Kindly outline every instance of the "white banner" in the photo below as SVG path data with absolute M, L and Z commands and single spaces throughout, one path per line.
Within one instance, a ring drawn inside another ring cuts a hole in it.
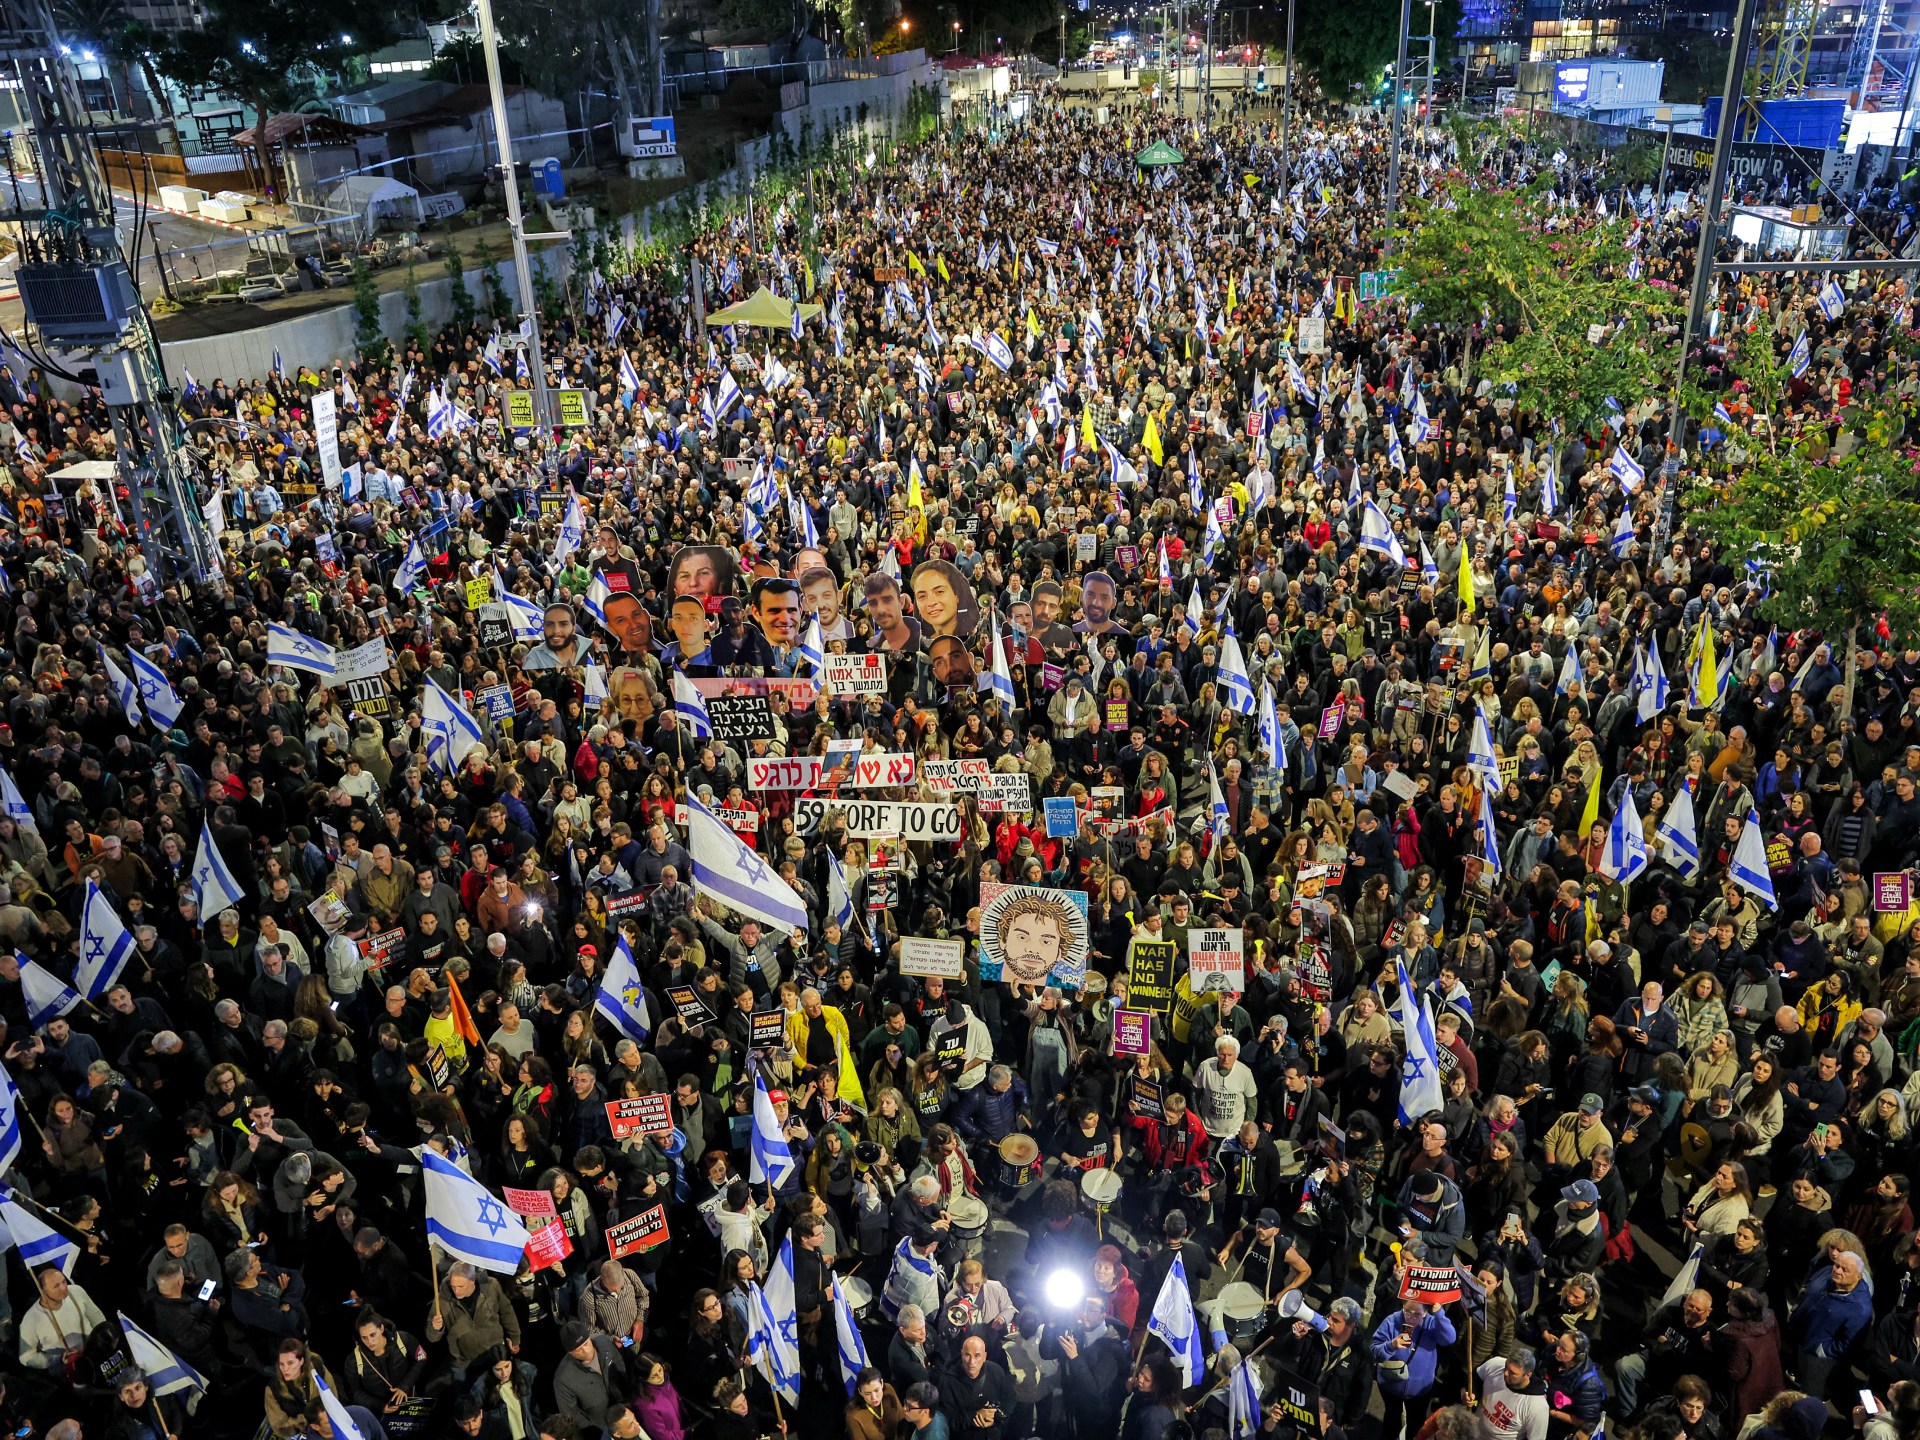
M 884 655 L 875 654 L 827 655 L 825 659 L 825 687 L 837 696 L 857 695 L 862 696 L 872 695 L 885 696 L 887 692 L 887 673 Z
M 337 418 L 337 400 L 331 389 L 322 389 L 313 396 L 313 414 L 315 441 L 325 487 L 337 491 L 342 488 L 342 468 L 340 463 Z
M 1188 933 L 1191 988 L 1197 994 L 1221 991 L 1243 993 L 1245 989 L 1244 930 L 1240 928 L 1191 929 Z
M 916 759 L 910 752 L 885 752 L 852 757 L 838 774 L 825 772 L 821 756 L 748 757 L 748 788 L 757 791 L 773 791 L 806 789 L 823 784 L 843 784 L 851 788 L 896 788 L 913 785 L 916 772 Z
M 829 816 L 836 813 L 844 815 L 848 836 L 860 839 L 900 839 L 935 842 L 959 842 L 963 833 L 962 817 L 958 806 L 933 803 L 844 800 L 804 796 L 796 801 L 794 812 L 795 834 L 811 836 L 825 828 Z
M 777 791 L 806 789 L 818 784 L 822 766 L 821 758 L 814 756 L 788 757 L 751 757 L 747 758 L 748 788 L 754 791 Z
M 965 942 L 958 940 L 944 940 L 915 937 L 901 937 L 898 969 L 901 974 L 958 980 L 963 978 Z
M 336 683 L 382 676 L 391 668 L 392 660 L 388 642 L 385 638 L 377 638 L 351 649 L 339 651 L 336 656 L 336 666 L 332 681 Z
M 926 759 L 920 762 L 920 777 L 930 790 L 945 793 L 976 793 L 991 774 L 991 763 L 983 758 L 965 758 L 949 760 Z
M 1024 813 L 1033 810 L 1030 775 L 1023 771 L 1010 773 L 993 773 L 980 783 L 977 795 L 978 808 L 983 812 L 1001 812 Z

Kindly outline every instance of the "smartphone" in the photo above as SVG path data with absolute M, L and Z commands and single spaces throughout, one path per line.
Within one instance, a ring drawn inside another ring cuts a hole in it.
M 630 1335 L 620 1337 L 617 1342 L 618 1346 L 623 1349 L 631 1347 L 634 1343 L 633 1339 Z
M 216 1282 L 212 1279 L 207 1279 L 198 1291 L 198 1299 L 203 1302 L 211 1299 L 216 1289 Z
M 1877 1415 L 1879 1409 L 1877 1402 L 1871 1390 L 1863 1388 L 1858 1392 L 1861 1406 L 1868 1416 Z

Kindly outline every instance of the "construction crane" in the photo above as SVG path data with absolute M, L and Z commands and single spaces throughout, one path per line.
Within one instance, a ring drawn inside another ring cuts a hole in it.
M 1805 88 L 1815 23 L 1820 9 L 1817 0 L 1770 0 L 1758 20 L 1745 88 L 1746 99 L 1753 102 L 1799 95 Z M 1735 132 L 1735 138 L 1747 138 L 1752 124 L 1745 122 Z M 1869 0 L 1870 9 L 1882 0 Z

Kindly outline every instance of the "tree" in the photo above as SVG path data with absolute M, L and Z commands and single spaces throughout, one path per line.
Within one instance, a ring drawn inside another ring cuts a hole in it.
M 245 100 L 256 111 L 255 144 L 260 168 L 270 191 L 275 187 L 264 124 L 272 114 L 294 108 L 318 89 L 323 78 L 353 55 L 383 47 L 398 38 L 396 7 L 373 0 L 334 0 L 323 6 L 306 0 L 205 0 L 203 25 L 174 34 L 156 56 L 160 71 L 193 92 L 216 89 Z
M 443 267 L 451 282 L 451 323 L 457 332 L 464 332 L 472 326 L 475 316 L 474 300 L 465 278 L 465 260 L 457 244 L 450 241 Z
M 1396 27 L 1400 19 L 1401 0 L 1352 0 L 1340 5 L 1301 5 L 1296 8 L 1295 58 L 1300 65 L 1318 78 L 1323 93 L 1334 102 L 1344 99 L 1355 86 L 1375 86 L 1397 57 Z M 1436 35 L 1443 38 L 1436 47 L 1436 68 L 1446 66 L 1451 45 L 1445 37 L 1457 35 L 1461 16 L 1460 0 L 1440 0 L 1433 12 Z M 1410 42 L 1409 59 L 1424 64 L 1424 46 L 1417 57 Z M 1419 16 L 1425 5 L 1414 5 L 1413 13 Z
M 421 298 L 413 266 L 409 264 L 404 289 L 405 317 L 405 332 L 410 346 L 425 353 L 430 343 L 430 334 L 422 318 Z
M 513 311 L 490 246 L 483 238 L 476 248 L 475 258 L 481 272 L 482 284 L 488 311 L 495 320 L 506 319 Z
M 1556 213 L 1541 194 L 1478 189 L 1463 182 L 1408 205 L 1402 240 L 1401 292 L 1422 307 L 1422 316 L 1446 325 L 1483 324 L 1494 337 L 1483 356 L 1483 370 L 1499 385 L 1509 387 L 1519 408 L 1579 429 L 1598 429 L 1611 413 L 1610 400 L 1628 407 L 1641 396 L 1664 393 L 1672 381 L 1685 297 L 1665 282 L 1629 278 L 1628 228 L 1622 223 L 1593 224 L 1590 216 Z M 1597 340 L 1589 338 L 1594 325 L 1604 326 Z
M 1817 460 L 1805 440 L 1752 457 L 1727 484 L 1698 486 L 1687 496 L 1692 521 L 1734 555 L 1762 562 L 1769 593 L 1758 609 L 1761 617 L 1784 630 L 1814 630 L 1845 657 L 1842 714 L 1851 714 L 1861 631 L 1882 626 L 1893 645 L 1914 644 L 1920 635 L 1920 596 L 1913 583 L 1920 570 L 1920 494 L 1915 491 L 1915 471 L 1920 462 L 1906 416 L 1895 401 L 1877 401 L 1851 422 L 1851 448 L 1839 445 Z
M 383 362 L 387 356 L 388 348 L 381 321 L 379 292 L 372 270 L 364 261 L 356 260 L 353 269 L 353 307 L 355 314 L 355 339 L 357 352 L 363 360 L 375 363 Z

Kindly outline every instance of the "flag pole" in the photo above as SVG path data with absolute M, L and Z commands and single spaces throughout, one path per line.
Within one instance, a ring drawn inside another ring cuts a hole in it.
M 149 1398 L 159 1426 L 160 1440 L 175 1440 L 158 1403 L 158 1393 L 154 1392 L 149 1383 Z

